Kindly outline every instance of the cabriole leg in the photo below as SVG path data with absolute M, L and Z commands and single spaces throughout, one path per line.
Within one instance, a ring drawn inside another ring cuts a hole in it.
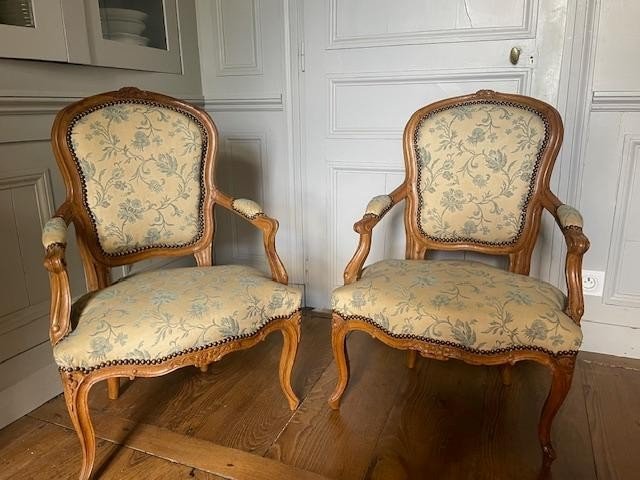
M 291 377 L 294 364 L 300 339 L 300 324 L 301 314 L 298 312 L 285 322 L 282 329 L 283 341 L 283 345 L 280 362 L 279 371 L 279 376 L 282 389 L 292 411 L 296 409 L 299 404 L 299 400 L 292 388 L 291 383 Z
M 557 413 L 565 399 L 569 391 L 571 385 L 575 363 L 575 356 L 571 357 L 561 357 L 555 360 L 552 368 L 553 372 L 552 383 L 550 391 L 544 405 L 541 416 L 539 426 L 539 440 L 542 448 L 545 464 L 549 464 L 557 457 L 551 442 L 551 429 L 552 423 Z
M 339 409 L 339 403 L 342 395 L 347 385 L 349 378 L 349 364 L 348 355 L 346 347 L 347 325 L 345 320 L 337 314 L 333 314 L 332 321 L 332 344 L 334 357 L 338 371 L 338 382 L 336 387 L 328 402 L 331 408 L 335 410 Z
M 86 382 L 86 378 L 81 372 L 62 372 L 62 379 L 65 399 L 69 414 L 76 432 L 80 441 L 83 454 L 83 460 L 79 480 L 90 480 L 94 464 L 96 451 L 95 436 L 89 413 L 88 402 L 88 394 L 91 386 Z

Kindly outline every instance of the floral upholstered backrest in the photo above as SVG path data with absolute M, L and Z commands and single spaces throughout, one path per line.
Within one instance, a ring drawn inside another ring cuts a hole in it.
M 194 244 L 203 234 L 204 165 L 208 139 L 204 127 L 194 115 L 178 108 L 147 100 L 123 99 L 104 103 L 83 111 L 72 119 L 67 131 L 67 146 L 71 152 L 82 188 L 82 202 L 87 211 L 102 254 L 107 257 L 128 255 L 152 248 L 178 248 Z
M 417 186 L 417 225 L 421 234 L 432 241 L 450 243 L 468 243 L 492 246 L 503 246 L 515 244 L 523 233 L 527 212 L 536 183 L 544 150 L 548 143 L 549 133 L 548 123 L 544 116 L 533 108 L 517 103 L 495 99 L 475 99 L 428 111 L 419 121 L 413 133 L 412 144 Z

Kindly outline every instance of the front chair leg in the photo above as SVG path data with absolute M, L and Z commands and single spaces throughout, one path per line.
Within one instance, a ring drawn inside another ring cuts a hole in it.
M 300 324 L 301 314 L 298 312 L 288 320 L 284 324 L 282 331 L 283 339 L 283 345 L 279 368 L 279 376 L 282 389 L 292 411 L 296 409 L 299 404 L 299 400 L 292 388 L 291 383 L 291 376 L 300 338 Z
M 120 380 L 118 377 L 107 378 L 108 399 L 112 400 L 116 400 L 119 398 Z
M 64 372 L 61 374 L 64 390 L 64 395 L 68 411 L 74 427 L 80 441 L 83 454 L 83 460 L 81 470 L 79 477 L 80 480 L 88 480 L 91 476 L 95 460 L 96 447 L 94 430 L 90 417 L 88 405 L 88 395 L 91 385 L 86 382 L 86 377 L 80 372 Z
M 340 399 L 347 385 L 349 378 L 349 363 L 346 345 L 346 337 L 348 332 L 345 320 L 337 314 L 333 314 L 332 327 L 332 342 L 334 357 L 338 371 L 338 382 L 335 389 L 328 402 L 331 408 L 335 410 L 339 408 Z
M 561 357 L 555 360 L 552 368 L 553 372 L 551 388 L 544 405 L 541 416 L 538 429 L 539 439 L 542 449 L 545 464 L 549 464 L 555 460 L 556 455 L 551 442 L 551 429 L 552 423 L 558 411 L 565 399 L 569 391 L 571 385 L 575 363 L 575 356 L 569 357 Z

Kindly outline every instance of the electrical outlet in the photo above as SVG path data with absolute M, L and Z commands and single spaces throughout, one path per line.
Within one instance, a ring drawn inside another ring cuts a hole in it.
M 582 270 L 582 279 L 583 291 L 584 295 L 601 296 L 603 295 L 603 290 L 605 278 L 605 271 L 600 271 Z

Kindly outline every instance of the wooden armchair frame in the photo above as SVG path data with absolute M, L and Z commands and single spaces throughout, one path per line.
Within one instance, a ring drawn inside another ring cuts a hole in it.
M 214 164 L 217 146 L 217 131 L 209 115 L 194 106 L 163 95 L 128 87 L 120 90 L 90 97 L 67 107 L 58 114 L 52 128 L 52 141 L 53 149 L 67 189 L 67 199 L 57 210 L 55 216 L 61 218 L 67 226 L 74 223 L 88 290 L 92 292 L 105 288 L 110 284 L 110 268 L 135 262 L 155 256 L 175 256 L 194 255 L 198 267 L 213 265 L 212 250 L 215 227 L 213 209 L 219 205 L 239 215 L 262 231 L 265 249 L 273 281 L 287 285 L 287 273 L 276 251 L 275 238 L 279 223 L 260 210 L 250 216 L 234 206 L 235 200 L 218 189 L 214 184 Z M 201 234 L 193 244 L 178 248 L 149 248 L 131 254 L 111 256 L 102 251 L 88 213 L 83 203 L 81 179 L 68 140 L 70 126 L 78 114 L 107 104 L 130 101 L 157 105 L 190 115 L 200 123 L 207 140 L 203 155 L 203 170 L 201 214 L 203 220 Z M 217 361 L 228 353 L 252 347 L 278 329 L 282 332 L 284 342 L 279 367 L 279 377 L 282 389 L 291 409 L 295 410 L 299 401 L 291 386 L 290 379 L 300 337 L 300 310 L 290 316 L 273 320 L 250 336 L 231 340 L 216 346 L 193 349 L 172 356 L 165 360 L 140 361 L 108 362 L 106 366 L 88 370 L 60 370 L 67 407 L 82 447 L 83 457 L 80 479 L 90 478 L 95 460 L 95 435 L 88 409 L 88 395 L 92 386 L 99 381 L 108 380 L 109 398 L 118 398 L 119 378 L 151 377 L 160 376 L 186 366 L 195 366 L 205 371 L 210 363 Z M 50 339 L 54 346 L 71 331 L 71 293 L 65 258 L 65 240 L 47 245 L 44 264 L 49 273 L 52 299 L 50 313 Z
M 581 275 L 583 254 L 589 249 L 589 241 L 582 231 L 581 224 L 568 223 L 557 212 L 563 204 L 550 190 L 549 185 L 552 169 L 563 138 L 563 127 L 559 113 L 549 105 L 533 98 L 484 90 L 474 94 L 444 100 L 424 107 L 413 114 L 406 126 L 404 134 L 404 150 L 406 177 L 403 183 L 388 195 L 387 205 L 373 213 L 367 213 L 353 227 L 359 235 L 359 242 L 355 253 L 344 271 L 344 284 L 348 285 L 360 279 L 364 263 L 370 251 L 373 229 L 384 216 L 402 200 L 408 201 L 404 212 L 406 239 L 406 259 L 426 259 L 430 250 L 462 250 L 508 256 L 510 272 L 529 275 L 531 258 L 540 226 L 542 209 L 546 209 L 553 215 L 564 236 L 567 249 L 565 270 L 568 295 L 565 312 L 578 326 L 584 311 Z M 420 232 L 417 222 L 417 209 L 418 201 L 416 155 L 413 146 L 414 133 L 421 119 L 432 112 L 460 104 L 488 100 L 521 105 L 537 111 L 546 119 L 549 135 L 547 143 L 543 150 L 536 181 L 529 202 L 524 230 L 518 240 L 511 245 L 491 246 L 467 242 L 437 242 L 426 237 Z M 519 361 L 532 360 L 547 366 L 552 372 L 552 384 L 540 417 L 538 435 L 546 464 L 550 463 L 556 456 L 551 443 L 551 425 L 570 388 L 575 364 L 575 355 L 553 355 L 536 349 L 503 351 L 498 353 L 476 353 L 451 345 L 441 345 L 413 338 L 396 338 L 366 321 L 352 318 L 346 319 L 334 311 L 332 318 L 332 344 L 339 375 L 338 383 L 328 403 L 336 410 L 349 379 L 349 364 L 346 346 L 347 333 L 356 330 L 363 331 L 392 347 L 408 351 L 408 367 L 413 368 L 418 353 L 422 356 L 440 360 L 457 359 L 473 365 L 502 365 L 503 383 L 510 384 L 510 367 Z

